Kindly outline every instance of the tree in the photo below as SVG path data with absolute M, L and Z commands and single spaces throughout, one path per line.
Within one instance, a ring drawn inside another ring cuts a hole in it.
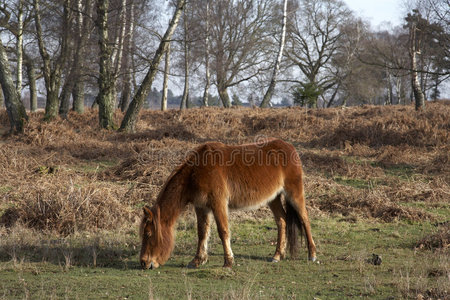
M 112 92 L 113 86 L 111 59 L 110 60 L 112 51 L 109 44 L 108 35 L 108 20 L 109 0 L 98 0 L 97 5 L 97 19 L 96 24 L 99 34 L 99 39 L 98 41 L 100 49 L 99 66 L 99 76 L 98 80 L 99 90 L 96 100 L 99 106 L 99 123 L 102 128 L 109 129 L 113 129 L 115 126 L 113 120 L 113 114 L 115 105 Z
M 36 78 L 36 73 L 35 62 L 25 51 L 23 52 L 25 65 L 27 71 L 28 83 L 29 87 L 30 99 L 30 111 L 35 112 L 37 109 L 37 99 Z
M 129 101 L 131 97 L 132 87 L 132 81 L 131 72 L 133 56 L 134 33 L 135 13 L 135 9 L 134 0 L 130 0 L 129 17 L 129 22 L 127 22 L 127 33 L 125 37 L 124 46 L 126 50 L 124 54 L 123 68 L 125 73 L 122 82 L 122 92 L 119 104 L 119 106 L 122 112 L 126 111 Z
M 242 106 L 243 103 L 242 102 L 237 94 L 233 94 L 232 97 L 232 105 L 237 107 L 238 106 Z
M 413 14 L 409 14 L 405 20 L 407 21 L 409 32 L 409 54 L 410 58 L 411 78 L 411 84 L 414 95 L 415 101 L 415 105 L 417 111 L 425 106 L 425 98 L 419 82 L 417 69 L 417 54 L 420 53 L 420 45 L 421 41 L 418 38 L 417 31 L 421 29 L 418 25 L 420 21 L 423 21 L 420 14 L 417 10 L 413 10 Z
M 339 0 L 301 0 L 298 4 L 298 6 L 288 24 L 288 31 L 286 45 L 286 54 L 290 62 L 292 67 L 299 69 L 302 73 L 305 79 L 297 79 L 292 81 L 305 87 L 313 88 L 317 91 L 325 92 L 332 87 L 336 85 L 336 78 L 329 69 L 332 59 L 338 50 L 339 42 L 343 35 L 341 28 L 341 24 L 346 24 L 351 18 L 351 13 L 344 3 Z M 311 103 L 312 107 L 317 105 Z
M 164 71 L 163 88 L 161 102 L 161 110 L 163 111 L 167 110 L 168 84 L 168 80 L 170 65 L 170 43 L 167 48 L 167 50 L 165 54 L 165 64 Z
M 281 36 L 279 44 L 279 48 L 277 56 L 275 62 L 274 66 L 271 80 L 268 88 L 260 105 L 260 107 L 265 107 L 269 106 L 270 101 L 272 97 L 275 87 L 278 73 L 279 71 L 285 43 L 286 32 L 287 14 L 287 0 L 283 0 L 283 14 L 282 21 Z
M 15 85 L 20 99 L 21 99 L 23 80 L 23 66 L 26 54 L 23 43 L 23 39 L 27 28 L 32 19 L 29 7 L 24 0 L 12 1 L 8 5 L 7 1 L 3 6 L 0 6 L 0 10 L 5 16 L 4 20 L 9 20 L 9 22 L 3 22 L 3 26 L 16 38 L 14 51 L 11 47 L 7 47 L 7 51 L 15 54 L 14 58 L 16 62 L 15 75 Z M 35 87 L 33 88 L 33 77 L 31 73 L 31 79 L 29 78 L 30 92 L 31 96 L 30 103 L 33 104 L 33 97 L 36 93 Z M 29 75 L 32 70 L 29 69 L 30 65 L 26 65 Z M 32 106 L 30 110 L 34 111 L 33 108 Z M 12 15 L 15 19 L 11 19 Z M 26 60 L 25 64 L 27 64 Z
M 134 96 L 132 101 L 129 106 L 120 127 L 121 130 L 129 132 L 134 132 L 139 112 L 143 105 L 144 101 L 148 94 L 154 79 L 163 55 L 167 50 L 171 38 L 177 26 L 186 1 L 184 0 L 177 0 L 176 7 L 173 16 L 154 56 L 149 69 L 146 75 Z
M 189 105 L 189 71 L 190 65 L 189 61 L 190 55 L 190 40 L 189 33 L 190 27 L 188 26 L 189 20 L 188 22 L 187 6 L 184 10 L 183 21 L 183 48 L 184 56 L 184 86 L 182 100 L 180 104 L 180 110 L 186 109 Z
M 41 19 L 40 0 L 33 0 L 35 25 L 36 29 L 36 33 L 39 50 L 43 63 L 42 69 L 46 88 L 47 96 L 45 111 L 45 120 L 51 120 L 58 116 L 59 100 L 58 96 L 61 82 L 62 69 L 66 62 L 68 50 L 68 29 L 72 12 L 70 9 L 70 0 L 64 0 L 63 11 L 63 16 L 61 22 L 62 32 L 60 32 L 60 38 L 56 36 L 55 40 L 61 40 L 60 46 L 52 47 L 54 51 L 53 55 L 50 55 L 45 43 L 42 23 Z
M 6 52 L 0 38 L 0 85 L 2 89 L 4 97 L 5 104 L 11 127 L 10 131 L 13 133 L 18 133 L 23 132 L 24 127 L 24 123 L 28 118 L 26 113 L 25 108 L 20 100 L 17 89 L 15 88 L 10 70 L 9 61 Z
M 299 105 L 302 106 L 316 107 L 318 98 L 322 93 L 322 92 L 319 86 L 312 82 L 305 82 L 307 83 L 302 83 L 295 88 L 293 94 L 293 102 Z
M 231 100 L 228 93 L 229 88 L 238 85 L 255 77 L 267 69 L 267 61 L 268 54 L 272 52 L 270 46 L 268 33 L 269 31 L 273 1 L 253 0 L 217 0 L 210 10 L 210 19 L 209 27 L 211 48 L 210 53 L 215 72 L 217 90 L 224 107 L 231 107 Z
M 72 110 L 80 114 L 84 112 L 85 84 L 85 78 L 84 71 L 86 63 L 85 58 L 87 51 L 86 47 L 91 35 L 92 18 L 93 10 L 93 1 L 88 0 L 84 0 L 84 4 L 81 0 L 77 0 L 77 15 L 75 27 L 75 53 L 73 59 L 72 69 L 74 81 L 72 89 L 72 97 L 73 101 Z
M 204 47 L 205 51 L 204 55 L 205 63 L 205 84 L 202 101 L 203 106 L 208 107 L 209 105 L 209 96 L 210 80 L 211 82 L 210 75 L 210 0 L 206 0 L 206 10 L 205 31 L 204 29 L 205 34 L 204 43 L 205 43 Z

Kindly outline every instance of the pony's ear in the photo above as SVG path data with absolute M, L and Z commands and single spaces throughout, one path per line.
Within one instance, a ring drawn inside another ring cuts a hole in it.
M 153 216 L 153 212 L 152 214 L 150 207 L 148 207 L 147 205 L 143 207 L 144 217 L 150 220 L 151 220 Z

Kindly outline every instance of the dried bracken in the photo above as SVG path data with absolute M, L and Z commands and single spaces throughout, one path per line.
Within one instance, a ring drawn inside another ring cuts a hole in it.
M 306 174 L 307 203 L 312 214 L 338 214 L 346 216 L 377 218 L 386 221 L 401 219 L 417 220 L 432 219 L 432 215 L 412 206 L 404 205 L 410 202 L 424 202 L 439 206 L 450 197 L 450 142 L 450 106 L 445 102 L 429 103 L 425 111 L 416 112 L 412 106 L 377 107 L 373 106 L 308 110 L 300 108 L 270 109 L 229 109 L 211 108 L 142 112 L 135 134 L 98 129 L 97 111 L 89 110 L 83 115 L 70 113 L 67 120 L 59 119 L 50 123 L 42 121 L 43 113 L 31 113 L 23 135 L 0 137 L 0 222 L 5 225 L 20 222 L 32 228 L 55 231 L 64 234 L 79 230 L 113 229 L 119 226 L 133 226 L 140 214 L 139 206 L 155 199 L 162 185 L 171 172 L 195 146 L 211 140 L 235 144 L 246 143 L 271 136 L 283 139 L 293 144 L 301 156 Z M 271 214 L 265 207 L 256 212 L 233 213 L 234 218 L 244 218 L 249 214 L 265 217 Z M 8 127 L 7 115 L 3 109 L 0 113 L 0 129 Z M 116 113 L 114 121 L 118 124 L 123 115 Z

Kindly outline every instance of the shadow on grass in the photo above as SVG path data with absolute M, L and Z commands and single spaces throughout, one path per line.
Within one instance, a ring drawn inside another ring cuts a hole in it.
M 43 241 L 38 245 L 2 245 L 0 248 L 0 262 L 32 262 L 37 263 L 44 262 L 49 263 L 67 268 L 74 266 L 81 267 L 94 267 L 120 269 L 140 269 L 140 265 L 138 259 L 138 255 L 139 249 L 135 246 L 125 246 L 121 247 L 113 245 L 99 245 L 94 242 L 73 246 L 65 242 L 57 241 Z

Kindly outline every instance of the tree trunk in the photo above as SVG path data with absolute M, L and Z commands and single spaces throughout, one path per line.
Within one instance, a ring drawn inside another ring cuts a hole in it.
M 27 72 L 29 88 L 30 98 L 30 111 L 34 113 L 37 109 L 37 100 L 36 79 L 36 72 L 33 60 L 30 58 L 24 53 L 24 60 Z
M 108 43 L 108 18 L 109 0 L 99 0 L 97 4 L 97 22 L 96 22 L 99 34 L 99 40 L 98 40 L 100 51 L 99 66 L 100 66 L 98 83 L 99 87 L 99 93 L 97 97 L 97 101 L 99 106 L 99 121 L 100 127 L 107 129 L 112 129 L 115 127 L 113 122 L 114 102 L 112 96 L 112 90 L 113 86 L 112 84 L 111 61 L 110 59 L 111 55 L 111 49 Z
M 117 79 L 119 75 L 120 69 L 121 71 L 123 53 L 125 37 L 127 25 L 127 20 L 126 16 L 127 6 L 126 0 L 122 0 L 121 5 L 120 14 L 119 16 L 120 24 L 119 28 L 114 44 L 111 61 L 113 66 L 111 78 L 111 96 L 114 107 L 116 107 L 117 97 Z
M 4 107 L 4 97 L 2 89 L 2 85 L 0 83 L 0 108 L 3 107 Z
M 11 73 L 9 63 L 6 52 L 0 38 L 0 84 L 3 91 L 4 98 L 6 109 L 10 122 L 11 129 L 11 133 L 18 133 L 23 132 L 24 127 L 24 123 L 28 118 L 26 113 L 25 108 L 19 98 L 18 94 L 13 82 Z
M 226 108 L 230 108 L 231 106 L 231 102 L 227 89 L 227 87 L 222 85 L 218 85 L 218 90 L 219 96 L 222 102 L 224 107 Z
M 77 20 L 77 43 L 73 63 L 73 71 L 74 84 L 71 92 L 72 92 L 73 105 L 72 109 L 76 112 L 80 114 L 84 112 L 85 101 L 84 100 L 84 88 L 85 82 L 83 74 L 84 64 L 84 56 L 86 44 L 90 37 L 89 20 L 91 19 L 93 6 L 93 1 L 86 1 L 85 12 L 86 17 L 83 16 L 83 9 L 82 0 L 77 0 L 77 7 L 78 11 Z
M 285 43 L 286 32 L 287 14 L 287 0 L 283 0 L 283 9 L 282 30 L 281 37 L 279 47 L 279 49 L 275 63 L 270 84 L 268 89 L 266 92 L 260 105 L 261 108 L 265 108 L 269 106 L 275 88 L 277 77 L 280 67 L 282 57 Z
M 61 92 L 59 101 L 60 103 L 59 109 L 59 113 L 61 117 L 66 118 L 70 108 L 70 99 L 71 93 L 73 89 L 73 77 L 71 73 L 73 72 L 69 71 L 68 77 L 66 79 Z
M 123 81 L 123 87 L 120 101 L 119 102 L 119 106 L 122 112 L 125 112 L 127 108 L 130 97 L 131 99 L 131 94 L 132 88 L 131 90 L 132 81 L 131 83 L 132 78 L 131 77 L 130 68 L 132 57 L 134 29 L 134 3 L 135 2 L 131 1 L 130 6 L 130 20 L 128 23 L 127 45 L 127 51 L 124 58 L 124 65 L 125 73 Z
M 166 31 L 165 34 L 156 51 L 149 70 L 133 98 L 121 124 L 121 130 L 129 132 L 134 132 L 139 112 L 143 105 L 145 99 L 148 95 L 150 89 L 156 74 L 163 55 L 166 51 L 171 38 L 178 24 L 181 13 L 185 4 L 186 0 L 178 0 L 174 14 Z
M 47 95 L 44 120 L 52 120 L 58 116 L 59 101 L 58 94 L 60 86 L 61 76 L 61 69 L 64 65 L 67 58 L 68 42 L 68 30 L 71 10 L 69 10 L 70 2 L 69 0 L 64 1 L 63 29 L 60 53 L 53 64 L 44 44 L 44 39 L 42 29 L 39 4 L 39 0 L 34 0 L 35 20 L 36 33 L 37 37 L 39 50 L 43 61 L 43 72 Z
M 183 21 L 184 29 L 184 69 L 185 73 L 184 80 L 184 88 L 183 93 L 182 100 L 180 104 L 180 109 L 182 110 L 187 108 L 189 99 L 189 55 L 188 32 L 187 21 L 186 10 L 185 8 Z
M 336 98 L 336 97 L 341 85 L 341 83 L 339 82 L 336 87 L 326 107 L 329 108 L 332 106 Z
M 393 92 L 392 81 L 392 77 L 391 73 L 387 67 L 386 69 L 387 87 L 388 91 L 386 103 L 384 104 L 389 105 L 393 105 Z
M 23 72 L 22 74 L 23 60 L 23 0 L 19 0 L 18 7 L 18 22 L 17 27 L 18 25 L 17 38 L 16 52 L 17 60 L 17 70 L 16 87 L 19 98 L 20 99 L 21 98 L 22 90 Z
M 170 66 L 170 45 L 169 43 L 165 56 L 165 66 L 164 70 L 163 89 L 161 103 L 161 110 L 163 111 L 167 110 L 167 106 L 168 88 L 168 78 Z
M 417 26 L 415 22 L 413 21 L 410 26 L 410 35 L 409 39 L 410 44 L 409 46 L 409 50 L 411 69 L 411 83 L 412 89 L 414 96 L 415 102 L 415 106 L 416 110 L 424 108 L 425 104 L 425 100 L 424 95 L 421 89 L 417 71 L 417 61 L 416 54 L 417 56 L 416 41 L 416 34 Z
M 210 78 L 210 73 L 209 58 L 210 54 L 209 35 L 209 23 L 210 13 L 209 8 L 210 10 L 209 4 L 210 0 L 206 0 L 206 26 L 205 47 L 205 86 L 202 100 L 203 106 L 208 107 L 209 98 Z
M 127 72 L 124 77 L 122 94 L 119 102 L 119 107 L 122 112 L 125 112 L 128 106 L 129 99 L 131 98 L 131 77 L 129 73 L 130 72 Z
M 80 114 L 84 113 L 84 109 L 85 105 L 84 100 L 85 95 L 84 90 L 84 82 L 81 77 L 77 77 L 80 79 L 76 81 L 74 86 L 72 90 L 73 107 L 72 110 Z

